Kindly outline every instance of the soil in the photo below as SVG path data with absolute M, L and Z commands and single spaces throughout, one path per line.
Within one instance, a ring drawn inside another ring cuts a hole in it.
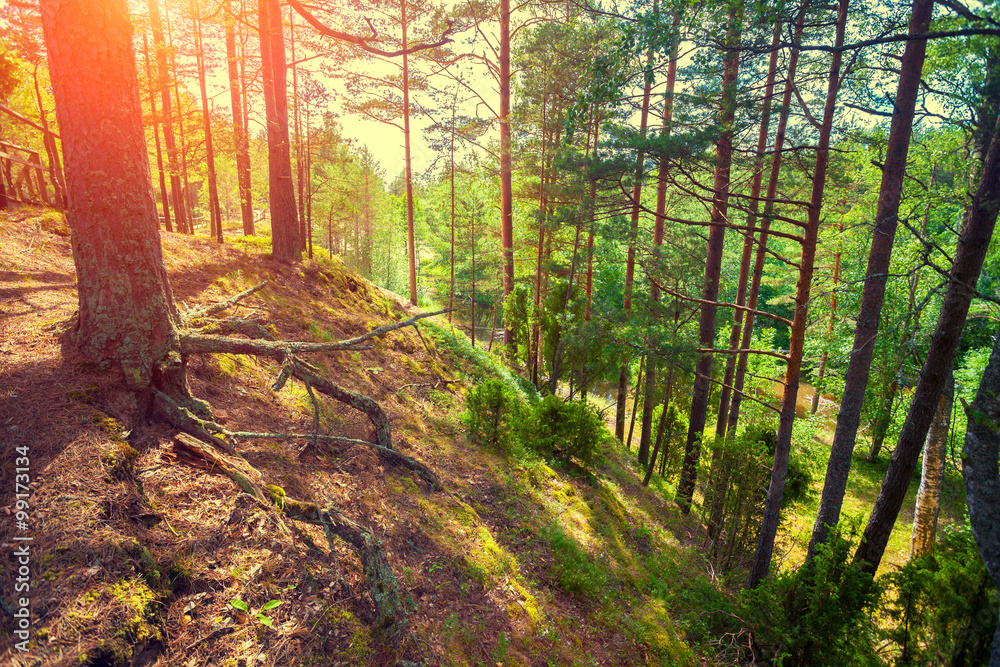
M 386 467 L 370 447 L 295 440 L 238 440 L 238 452 L 290 497 L 334 507 L 365 526 L 383 543 L 410 612 L 407 635 L 397 644 L 385 642 L 368 627 L 374 616 L 362 563 L 346 543 L 330 549 L 320 528 L 298 525 L 288 535 L 278 528 L 279 513 L 241 493 L 230 479 L 175 451 L 169 426 L 134 419 L 136 405 L 117 372 L 81 357 L 66 334 L 77 305 L 72 255 L 66 226 L 59 214 L 24 210 L 0 214 L 0 429 L 2 446 L 0 546 L 5 552 L 0 578 L 4 607 L 17 607 L 15 550 L 30 536 L 30 640 L 19 649 L 13 608 L 3 615 L 0 662 L 15 665 L 294 665 L 497 664 L 632 664 L 645 661 L 646 647 L 608 623 L 592 624 L 594 606 L 553 584 L 552 557 L 526 524 L 540 507 L 512 494 L 505 461 L 467 446 L 459 420 L 462 387 L 460 363 L 412 327 L 392 333 L 368 351 L 318 355 L 309 359 L 335 382 L 378 400 L 391 418 L 395 448 L 428 464 L 441 478 L 446 491 L 433 493 L 410 471 Z M 162 243 L 175 299 L 183 306 L 215 302 L 266 279 L 272 283 L 238 308 L 241 315 L 259 309 L 280 339 L 324 341 L 344 339 L 417 312 L 400 299 L 345 271 L 336 260 L 289 264 L 273 261 L 256 242 L 220 245 L 208 239 L 164 233 Z M 216 419 L 230 431 L 309 433 L 313 427 L 314 409 L 305 389 L 291 383 L 279 394 L 269 390 L 279 368 L 270 360 L 228 355 L 196 355 L 187 360 L 192 393 L 209 401 Z M 372 426 L 365 415 L 321 396 L 321 429 L 333 435 L 372 441 Z M 18 526 L 15 479 L 18 456 L 29 459 L 30 492 L 25 526 Z M 468 564 L 486 541 L 513 561 L 509 569 L 478 571 Z M 681 539 L 695 542 L 699 527 L 679 520 Z M 664 514 L 677 513 L 664 502 L 655 502 Z M 582 483 L 581 495 L 598 493 Z

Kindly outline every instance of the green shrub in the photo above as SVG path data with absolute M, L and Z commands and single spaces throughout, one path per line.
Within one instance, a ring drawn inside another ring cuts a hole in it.
M 548 395 L 531 408 L 527 419 L 525 419 L 521 437 L 524 444 L 534 449 L 543 456 L 566 459 L 574 457 L 586 465 L 592 464 L 595 459 L 598 445 L 605 434 L 604 424 L 597 410 L 590 404 L 571 401 L 564 401 L 556 396 Z
M 913 560 L 885 577 L 888 586 L 882 606 L 891 622 L 886 636 L 896 653 L 896 665 L 983 665 L 989 662 L 991 644 L 997 621 L 997 602 L 994 588 L 976 546 L 969 525 L 961 524 L 944 528 L 934 553 Z
M 521 419 L 524 409 L 520 399 L 501 379 L 490 379 L 477 386 L 468 390 L 466 394 L 466 409 L 463 419 L 470 441 L 477 446 L 484 447 L 500 454 L 510 454 L 516 445 L 515 428 Z
M 853 545 L 838 532 L 832 535 L 826 544 L 819 547 L 812 562 L 791 572 L 783 573 L 754 590 L 745 593 L 742 601 L 745 606 L 743 617 L 750 623 L 754 642 L 765 659 L 774 664 L 805 667 L 876 666 L 882 664 L 875 651 L 877 631 L 873 613 L 879 599 L 879 585 L 850 558 Z

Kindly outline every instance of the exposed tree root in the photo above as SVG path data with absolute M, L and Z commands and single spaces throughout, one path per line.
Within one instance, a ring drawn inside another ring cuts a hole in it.
M 183 432 L 174 437 L 175 446 L 230 477 L 245 493 L 258 500 L 275 504 L 288 519 L 322 526 L 332 550 L 335 535 L 356 549 L 363 563 L 376 613 L 375 630 L 391 641 L 398 640 L 404 632 L 406 615 L 400 599 L 398 584 L 379 542 L 368 530 L 336 510 L 287 497 L 281 488 L 264 484 L 262 475 L 239 455 L 231 440 L 235 438 L 296 438 L 364 444 L 376 449 L 383 461 L 409 469 L 424 479 L 433 490 L 443 488 L 438 478 L 425 464 L 394 450 L 389 419 L 378 403 L 369 397 L 346 389 L 321 375 L 318 368 L 297 356 L 301 354 L 372 349 L 369 341 L 401 328 L 416 325 L 417 320 L 444 313 L 448 310 L 418 315 L 401 322 L 381 326 L 363 335 L 333 343 L 322 344 L 290 341 L 275 341 L 256 312 L 247 317 L 213 317 L 267 286 L 265 282 L 219 303 L 187 310 L 183 315 L 179 331 L 179 353 L 166 364 L 152 394 L 152 405 L 159 414 Z M 184 381 L 185 358 L 192 353 L 224 353 L 263 356 L 274 359 L 282 365 L 272 388 L 278 392 L 291 377 L 305 384 L 316 409 L 312 434 L 256 433 L 227 430 L 213 420 L 208 405 L 191 397 Z M 319 434 L 319 409 L 314 390 L 365 413 L 372 422 L 375 433 L 375 442 Z
M 188 310 L 184 313 L 180 338 L 180 352 L 184 357 L 193 353 L 224 353 L 263 356 L 278 360 L 282 367 L 271 389 L 278 392 L 291 377 L 304 383 L 316 407 L 314 390 L 365 413 L 374 427 L 375 443 L 341 438 L 335 440 L 361 443 L 375 448 L 383 461 L 412 470 L 428 483 L 432 490 L 442 488 L 439 479 L 426 465 L 394 449 L 389 418 L 378 403 L 369 397 L 346 389 L 319 374 L 319 369 L 296 355 L 306 353 L 363 350 L 373 348 L 367 342 L 398 329 L 415 325 L 418 320 L 447 312 L 446 310 L 416 315 L 406 320 L 381 326 L 365 334 L 339 342 L 318 344 L 298 341 L 275 341 L 256 314 L 248 318 L 234 317 L 212 318 L 224 310 L 238 304 L 267 285 L 266 281 L 216 304 Z M 313 435 L 265 434 L 228 431 L 212 420 L 206 405 L 187 406 L 185 401 L 172 398 L 171 394 L 184 395 L 183 391 L 154 391 L 153 404 L 157 411 L 177 428 L 204 441 L 210 442 L 232 455 L 237 454 L 234 446 L 226 439 L 236 437 L 299 437 L 328 440 L 333 438 L 319 436 L 316 420 Z
M 406 624 L 406 612 L 400 597 L 398 584 L 379 541 L 365 528 L 334 509 L 321 507 L 316 503 L 299 501 L 272 490 L 278 488 L 262 485 L 262 474 L 241 458 L 235 460 L 221 454 L 205 443 L 184 433 L 179 433 L 174 437 L 175 448 L 211 464 L 213 468 L 230 477 L 244 492 L 261 501 L 272 503 L 288 518 L 322 527 L 332 550 L 335 546 L 334 536 L 338 537 L 356 549 L 363 564 L 376 614 L 375 630 L 391 642 L 402 638 Z

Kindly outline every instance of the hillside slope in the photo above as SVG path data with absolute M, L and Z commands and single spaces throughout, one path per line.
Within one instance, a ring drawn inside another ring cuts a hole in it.
M 594 472 L 553 468 L 530 453 L 504 460 L 467 444 L 460 420 L 462 389 L 501 369 L 440 322 L 401 329 L 377 341 L 373 350 L 311 356 L 310 360 L 333 380 L 379 401 L 391 419 L 395 448 L 429 465 L 441 478 L 445 490 L 433 492 L 409 470 L 389 467 L 366 445 L 289 440 L 239 439 L 236 447 L 278 493 L 336 508 L 371 530 L 384 546 L 408 611 L 405 638 L 393 646 L 372 629 L 373 604 L 357 552 L 342 541 L 331 551 L 321 529 L 300 524 L 284 533 L 277 513 L 248 498 L 225 474 L 181 453 L 167 425 L 126 422 L 135 400 L 121 389 L 117 375 L 82 358 L 60 338 L 76 306 L 72 260 L 64 223 L 57 214 L 24 211 L 0 216 L 0 424 L 4 430 L 3 479 L 14 482 L 15 451 L 28 453 L 32 489 L 26 530 L 4 520 L 0 540 L 10 553 L 18 536 L 30 535 L 31 611 L 29 651 L 6 618 L 2 659 L 16 665 L 392 665 L 401 660 L 431 665 L 693 664 L 699 661 L 668 613 L 697 612 L 682 600 L 713 589 L 691 550 L 700 540 L 700 526 L 679 516 L 658 491 L 639 487 L 635 473 L 610 453 Z M 241 309 L 259 309 L 280 339 L 324 341 L 344 339 L 409 315 L 400 301 L 325 259 L 294 266 L 271 261 L 259 239 L 218 246 L 206 239 L 165 234 L 163 244 L 175 298 L 189 306 L 223 299 L 265 279 L 272 282 Z M 314 405 L 303 385 L 290 383 L 278 394 L 269 389 L 279 369 L 271 360 L 227 355 L 195 355 L 188 360 L 193 393 L 210 401 L 217 420 L 231 431 L 308 433 L 313 429 Z M 333 435 L 371 441 L 371 423 L 361 412 L 319 397 L 320 430 Z M 5 558 L 0 581 L 6 600 L 14 589 L 17 569 Z M 5 513 L 16 512 L 13 483 L 7 483 L 0 498 Z

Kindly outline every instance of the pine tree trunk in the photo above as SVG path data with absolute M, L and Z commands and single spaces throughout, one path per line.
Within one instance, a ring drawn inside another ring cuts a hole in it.
M 221 244 L 224 240 L 218 194 L 210 111 L 208 102 L 203 44 L 200 18 L 196 14 L 196 8 L 192 3 L 193 20 L 195 24 L 196 55 L 202 104 L 207 167 L 207 173 L 209 184 L 209 213 L 212 229 L 217 241 Z
M 838 523 L 857 434 L 865 391 L 868 381 L 875 338 L 877 334 L 895 231 L 915 107 L 927 41 L 916 39 L 907 42 L 901 64 L 901 72 L 887 147 L 873 236 L 851 356 L 845 378 L 845 384 L 819 508 L 808 551 L 813 554 L 816 546 L 826 540 L 829 529 Z M 909 29 L 910 34 L 922 34 L 929 28 L 934 0 L 914 0 Z
M 801 41 L 804 25 L 804 12 L 809 0 L 802 0 L 792 39 L 793 47 L 788 57 L 782 101 L 779 111 L 768 183 L 766 191 L 764 211 L 761 217 L 756 255 L 747 298 L 748 310 L 744 317 L 740 348 L 745 351 L 750 349 L 760 288 L 767 249 L 770 226 L 774 216 L 774 199 L 776 195 L 783 157 L 786 132 L 799 55 L 797 46 Z M 739 354 L 733 382 L 733 389 L 726 432 L 732 433 L 736 431 L 742 402 L 744 382 L 750 354 L 744 351 Z M 754 198 L 750 206 L 756 206 Z
M 640 149 L 637 155 L 631 199 L 631 221 L 624 290 L 623 310 L 627 318 L 631 316 L 632 306 L 632 296 L 635 268 L 636 247 L 641 206 L 641 197 L 645 155 L 644 150 Z M 624 436 L 625 401 L 629 376 L 628 360 L 623 358 L 620 367 L 619 379 L 617 392 L 616 435 L 620 442 Z M 648 121 L 649 104 L 653 77 L 652 72 L 653 53 L 650 49 L 644 71 L 644 82 L 640 121 L 640 137 L 645 138 Z M 638 454 L 640 463 L 645 464 L 648 456 L 649 441 L 648 436 L 645 440 L 641 440 Z
M 756 552 L 748 582 L 750 588 L 756 587 L 768 573 L 777 530 L 790 457 L 792 434 L 804 348 L 808 309 L 829 156 L 829 147 L 837 96 L 840 88 L 841 51 L 835 51 L 832 56 L 824 114 L 819 133 L 816 158 L 812 181 L 813 185 L 799 264 L 799 277 L 795 300 L 795 311 L 790 333 L 790 343 L 776 444 L 768 493 Z M 836 30 L 835 47 L 840 48 L 844 42 L 849 0 L 841 0 Z
M 410 114 L 409 93 L 409 65 L 408 56 L 405 52 L 402 57 L 402 76 L 404 135 L 404 148 L 406 195 L 406 205 L 408 244 L 409 296 L 411 305 L 417 305 L 417 279 L 415 241 L 413 192 L 411 158 Z M 407 49 L 407 13 L 406 0 L 401 0 L 401 13 L 402 45 L 403 49 Z
M 699 324 L 699 342 L 701 347 L 707 349 L 714 347 L 716 316 L 725 228 L 727 220 L 734 120 L 736 107 L 736 83 L 739 67 L 739 49 L 733 48 L 726 53 L 723 67 L 720 124 L 724 129 L 717 143 L 712 214 L 708 242 L 705 277 L 702 299 L 706 302 L 701 306 Z M 685 453 L 681 476 L 677 491 L 676 501 L 684 515 L 690 512 L 696 481 L 700 449 L 706 418 L 713 358 L 711 352 L 703 352 L 699 356 L 696 368 Z M 742 17 L 742 7 L 734 4 L 730 10 L 726 43 L 735 47 L 740 41 Z
M 267 126 L 270 216 L 272 231 L 272 254 L 277 260 L 300 261 L 301 255 L 291 164 L 287 101 L 286 70 L 279 0 L 259 0 L 259 28 Z
M 232 110 L 236 165 L 241 206 L 241 213 L 244 236 L 251 236 L 255 234 L 252 204 L 250 162 L 248 148 L 248 143 L 242 116 L 241 87 L 235 37 L 235 27 L 236 19 L 231 9 L 230 0 L 226 0 L 225 9 L 225 36 L 230 93 Z M 242 94 L 247 94 L 243 89 Z
M 763 102 L 751 187 L 750 206 L 747 218 L 744 242 L 737 288 L 736 306 L 742 306 L 746 304 L 759 202 L 763 176 L 764 156 L 767 145 L 778 53 L 777 45 L 781 35 L 781 22 L 777 21 L 774 28 Z M 724 378 L 720 393 L 719 407 L 716 426 L 716 438 L 726 438 L 731 402 L 731 389 L 734 379 L 744 318 L 753 316 L 738 308 L 734 311 L 734 321 L 731 329 L 729 349 L 732 353 L 727 356 Z
M 841 248 L 838 234 L 838 247 L 835 254 L 832 281 L 832 286 L 830 290 L 830 315 L 826 332 L 828 339 L 832 336 L 836 319 L 837 307 L 837 295 L 836 290 L 839 280 L 841 256 Z M 814 415 L 817 411 L 823 389 L 828 357 L 828 353 L 825 349 L 822 354 L 810 409 L 810 414 Z M 843 213 L 838 226 L 838 233 L 843 234 Z
M 164 218 L 164 225 L 167 232 L 173 231 L 166 185 L 166 177 L 163 165 L 162 148 L 159 133 L 159 122 L 157 115 L 156 98 L 151 71 L 148 45 L 148 41 L 144 32 L 143 36 L 144 56 L 146 75 L 150 85 L 149 91 L 155 143 L 159 182 Z
M 984 163 L 980 183 L 967 211 L 958 242 L 951 271 L 951 277 L 910 408 L 866 528 L 854 560 L 863 563 L 866 571 L 874 574 L 878 567 L 905 496 L 906 491 L 947 378 L 950 374 L 968 311 L 992 235 L 1000 206 L 1000 123 L 994 123 L 992 139 Z
M 156 57 L 158 82 L 161 98 L 163 116 L 164 142 L 167 153 L 174 213 L 177 224 L 177 232 L 186 233 L 188 228 L 183 201 L 183 195 L 181 185 L 178 154 L 172 123 L 172 105 L 169 82 L 169 74 L 167 54 L 158 4 L 158 0 L 148 0 L 149 13 Z
M 962 470 L 971 527 L 980 554 L 985 564 L 1000 599 L 1000 476 L 997 471 L 1000 460 L 1000 373 L 1000 335 L 997 335 L 992 353 L 975 398 L 967 409 L 968 423 L 964 445 Z M 1000 620 L 992 643 L 990 667 L 1000 667 Z
M 921 481 L 917 496 L 912 529 L 910 559 L 932 553 L 935 542 L 941 501 L 941 491 L 945 469 L 947 444 L 954 393 L 954 374 L 949 374 L 945 389 L 942 393 L 924 445 Z
M 77 343 L 90 358 L 115 362 L 123 368 L 126 385 L 135 391 L 150 388 L 158 364 L 177 346 L 176 313 L 161 253 L 157 214 L 150 173 L 132 41 L 132 27 L 124 0 L 95 3 L 85 0 L 43 0 L 41 7 L 53 91 L 66 162 L 66 181 L 70 205 L 67 211 L 78 281 L 79 317 L 74 330 Z
M 505 299 L 513 289 L 514 279 L 513 244 L 512 179 L 511 132 L 510 119 L 511 74 L 510 67 L 511 62 L 510 0 L 500 0 L 499 10 L 500 36 L 499 90 L 500 100 L 500 174 L 501 196 L 500 208 L 501 220 L 501 257 L 503 272 L 503 291 Z M 505 331 L 505 340 L 510 340 L 510 331 Z

